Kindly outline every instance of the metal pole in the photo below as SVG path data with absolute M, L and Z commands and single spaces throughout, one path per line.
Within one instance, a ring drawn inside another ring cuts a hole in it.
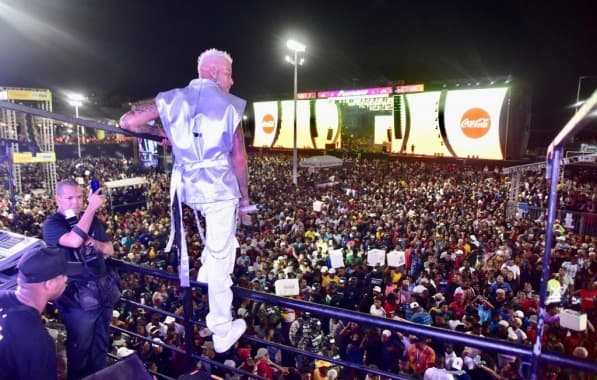
M 78 157 L 80 160 L 81 156 L 80 135 L 80 127 L 77 123 L 76 127 L 77 139 L 77 145 Z M 75 106 L 75 113 L 77 120 L 79 117 L 78 107 L 76 104 Z
M 553 238 L 553 222 L 555 218 L 558 194 L 557 188 L 559 176 L 560 163 L 563 149 L 562 146 L 557 146 L 553 152 L 553 156 L 547 161 L 546 176 L 550 181 L 550 190 L 548 208 L 548 214 L 546 222 L 546 233 L 545 246 L 543 260 L 543 268 L 539 294 L 540 298 L 539 303 L 537 332 L 532 351 L 530 377 L 531 380 L 537 380 L 540 367 L 540 359 L 542 352 L 542 344 L 541 340 L 543 336 L 545 322 L 544 315 L 546 307 L 547 293 L 547 282 L 549 281 L 551 272 L 550 268 L 551 254 Z
M 296 187 L 298 183 L 297 174 L 297 113 L 297 89 L 298 67 L 298 52 L 295 48 L 294 53 L 294 114 L 293 137 L 293 171 L 292 176 L 293 183 Z
M 578 112 L 579 107 L 581 87 L 582 81 L 587 76 L 579 76 L 578 81 L 577 91 L 575 109 L 575 113 Z

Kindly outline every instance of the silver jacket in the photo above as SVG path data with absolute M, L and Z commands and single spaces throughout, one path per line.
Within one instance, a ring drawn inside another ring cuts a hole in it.
M 158 94 L 156 102 L 163 126 L 171 144 L 175 159 L 173 170 L 171 187 L 179 187 L 179 196 L 181 201 L 188 204 L 205 203 L 240 198 L 240 193 L 237 180 L 230 163 L 234 133 L 241 120 L 246 105 L 246 101 L 219 89 L 215 82 L 205 79 L 195 79 L 185 88 L 172 90 Z

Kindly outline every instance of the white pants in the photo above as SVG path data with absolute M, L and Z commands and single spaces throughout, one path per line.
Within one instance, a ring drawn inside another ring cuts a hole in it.
M 229 201 L 223 201 L 206 204 L 193 204 L 192 207 L 204 216 L 206 225 L 204 247 L 201 258 L 202 262 L 197 281 L 208 283 L 209 314 L 205 317 L 207 326 L 216 336 L 224 336 L 230 329 L 230 324 L 232 320 L 231 305 L 232 307 L 233 294 L 231 290 L 232 280 L 230 275 L 234 270 L 236 250 L 239 246 L 236 236 L 236 224 L 238 200 L 234 199 Z

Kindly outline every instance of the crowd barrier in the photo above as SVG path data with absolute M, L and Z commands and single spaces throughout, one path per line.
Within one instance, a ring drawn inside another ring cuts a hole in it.
M 591 213 L 562 209 L 556 209 L 555 219 L 559 219 L 565 225 L 568 221 L 572 221 L 572 229 L 575 234 L 593 236 L 597 236 L 597 213 Z M 511 201 L 507 203 L 506 216 L 509 217 L 518 217 L 530 220 L 536 220 L 547 215 L 547 209 L 543 208 L 533 207 L 524 202 L 515 202 Z
M 455 343 L 519 357 L 527 366 L 533 355 L 533 347 L 509 343 L 505 341 L 484 337 L 479 337 L 444 329 L 373 316 L 369 314 L 283 297 L 239 287 L 232 287 L 235 299 L 248 299 L 258 302 L 309 312 L 316 315 L 336 318 L 382 329 L 386 329 L 436 339 L 450 343 Z M 396 374 L 366 367 L 353 363 L 299 350 L 296 348 L 246 335 L 242 338 L 264 345 L 272 346 L 309 357 L 324 360 L 339 366 L 356 369 L 366 373 L 371 373 L 393 379 L 409 379 Z M 597 373 L 597 362 L 583 359 L 559 353 L 543 351 L 536 353 L 540 359 L 541 363 L 549 363 L 590 373 Z M 161 309 L 141 304 L 123 297 L 122 301 L 147 310 L 176 318 L 184 321 L 186 340 L 190 339 L 193 333 L 192 327 L 195 323 L 205 328 L 205 324 L 190 318 L 190 288 L 186 288 L 183 303 L 184 315 L 178 316 Z M 177 280 L 177 276 L 161 271 L 110 258 L 111 263 L 121 271 L 130 271 L 170 280 Z M 178 347 L 161 344 L 166 348 L 185 354 L 189 362 L 189 370 L 192 359 L 206 362 L 233 372 L 254 378 L 261 378 L 250 373 L 226 366 L 222 363 L 192 354 L 189 350 L 184 351 Z M 113 326 L 112 328 L 147 341 L 152 339 Z M 191 281 L 191 286 L 207 289 L 207 284 Z M 186 342 L 186 347 L 192 347 L 191 342 Z

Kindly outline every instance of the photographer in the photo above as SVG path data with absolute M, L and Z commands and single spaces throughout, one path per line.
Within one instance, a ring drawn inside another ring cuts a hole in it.
M 107 235 L 104 227 L 95 215 L 96 211 L 102 206 L 104 199 L 100 189 L 89 191 L 87 199 L 88 207 L 81 213 L 83 198 L 80 186 L 71 180 L 63 180 L 57 184 L 55 194 L 58 211 L 47 217 L 43 225 L 43 238 L 49 247 L 64 247 L 68 255 L 67 260 L 82 262 L 84 269 L 83 274 L 76 276 L 68 276 L 69 284 L 63 296 L 58 299 L 56 303 L 61 319 L 66 326 L 67 336 L 68 380 L 79 379 L 105 367 L 107 354 L 109 347 L 109 328 L 113 308 L 120 295 L 118 288 L 108 273 L 104 257 L 114 255 L 113 246 Z

